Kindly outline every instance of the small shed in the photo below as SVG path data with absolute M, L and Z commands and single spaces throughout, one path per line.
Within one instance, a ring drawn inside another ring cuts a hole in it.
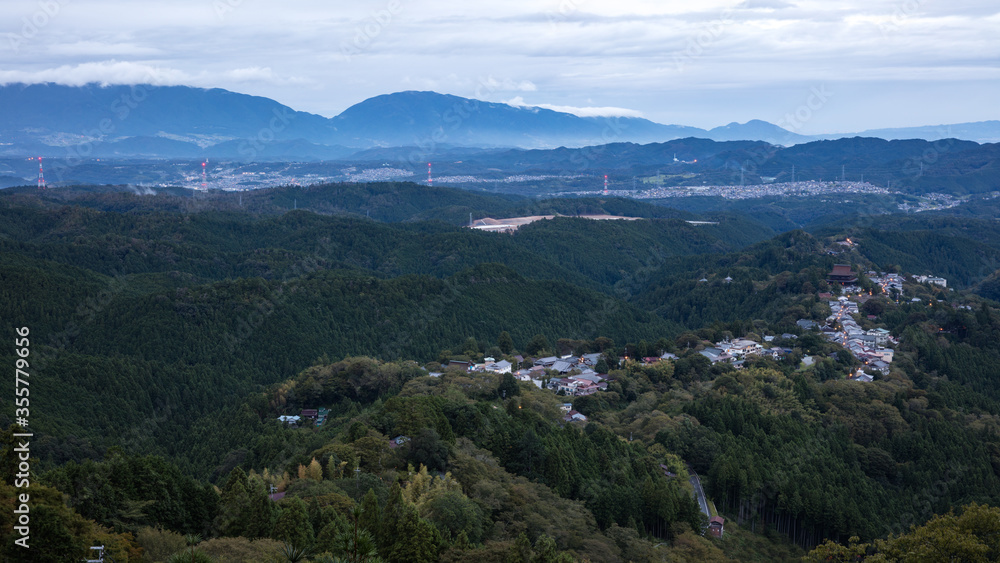
M 709 531 L 711 535 L 717 538 L 722 538 L 724 530 L 724 518 L 719 516 L 715 516 L 710 519 L 709 526 Z

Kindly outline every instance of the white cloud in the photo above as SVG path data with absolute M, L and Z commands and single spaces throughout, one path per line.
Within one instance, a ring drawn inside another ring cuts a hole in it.
M 172 68 L 133 62 L 111 60 L 73 65 L 64 65 L 59 67 L 34 71 L 12 70 L 0 70 L 0 84 L 21 83 L 52 83 L 73 86 L 95 83 L 102 85 L 123 85 L 150 84 L 163 86 L 184 85 L 189 86 L 220 87 L 220 76 L 224 81 L 234 83 L 261 83 L 279 85 L 299 85 L 312 83 L 306 79 L 293 77 L 287 78 L 277 76 L 269 67 L 246 67 L 229 70 L 218 73 L 203 70 L 195 74 Z
M 478 81 L 476 86 L 480 91 L 495 92 L 533 92 L 537 91 L 537 87 L 533 82 L 526 80 L 517 81 L 507 78 L 500 81 L 492 76 L 486 78 L 482 78 Z
M 582 117 L 629 117 L 642 118 L 643 114 L 639 111 L 625 108 L 611 107 L 579 107 L 562 105 L 544 104 L 527 104 L 521 95 L 503 102 L 514 107 L 525 108 L 536 107 L 564 113 L 568 113 Z
M 293 9 L 255 0 L 179 0 L 156 4 L 113 0 L 63 1 L 62 14 L 29 35 L 22 32 L 22 19 L 38 12 L 38 0 L 7 0 L 8 25 L 0 35 L 0 81 L 126 84 L 144 82 L 226 88 L 272 98 L 298 109 L 331 116 L 368 97 L 406 89 L 426 89 L 467 97 L 529 97 L 537 106 L 584 115 L 644 115 L 657 121 L 690 122 L 697 115 L 699 127 L 780 115 L 799 105 L 794 93 L 814 85 L 851 82 L 823 112 L 831 119 L 875 121 L 884 119 L 945 122 L 961 108 L 965 120 L 992 118 L 994 103 L 970 106 L 945 97 L 949 91 L 985 99 L 996 92 L 996 61 L 1000 59 L 1000 18 L 995 0 L 965 0 L 953 3 L 920 0 L 707 0 L 697 3 L 679 0 L 534 0 L 513 0 L 458 4 L 431 0 L 402 0 L 391 18 L 384 15 L 390 0 L 348 4 L 316 0 L 297 0 Z M 918 113 L 891 107 L 875 112 L 862 103 L 848 108 L 845 100 L 872 91 L 891 90 L 907 83 L 906 96 L 922 101 Z M 347 62 L 341 54 L 341 45 L 360 36 L 365 46 Z M 20 40 L 21 49 L 13 53 L 7 43 Z M 234 8 L 220 15 L 214 7 L 220 4 Z
M 49 82 L 72 86 L 79 86 L 91 83 L 97 83 L 102 85 L 119 84 L 127 85 L 140 84 L 171 85 L 194 84 L 198 78 L 180 70 L 137 63 L 111 60 L 98 62 L 84 63 L 73 66 L 69 65 L 33 71 L 0 70 L 0 83 L 5 84 L 18 82 L 31 83 Z

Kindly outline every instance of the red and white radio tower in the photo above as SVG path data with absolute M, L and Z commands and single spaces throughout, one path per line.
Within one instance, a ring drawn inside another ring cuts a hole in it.
M 607 195 L 608 193 L 608 176 L 606 175 L 604 175 L 604 195 Z
M 44 177 L 42 163 L 42 157 L 38 157 L 39 166 L 38 183 L 38 189 L 46 189 L 46 183 Z
M 432 164 L 428 162 L 428 181 L 427 181 L 429 186 L 432 185 Z
M 201 188 L 204 190 L 208 189 L 207 188 L 207 178 L 206 173 L 207 159 L 202 163 L 203 171 L 203 175 Z

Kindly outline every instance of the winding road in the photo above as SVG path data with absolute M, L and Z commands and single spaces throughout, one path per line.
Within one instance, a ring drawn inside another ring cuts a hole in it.
M 696 472 L 689 467 L 688 470 L 690 474 L 690 482 L 694 488 L 695 496 L 701 510 L 705 514 L 706 518 L 710 520 L 711 516 L 706 498 L 699 478 Z

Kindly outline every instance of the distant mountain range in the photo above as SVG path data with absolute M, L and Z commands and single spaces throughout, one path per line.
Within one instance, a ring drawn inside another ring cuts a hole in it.
M 868 131 L 850 135 L 803 136 L 758 119 L 707 130 L 680 125 L 666 125 L 639 118 L 590 118 L 536 107 L 518 107 L 429 92 L 404 92 L 377 96 L 354 105 L 333 118 L 296 111 L 273 100 L 216 89 L 205 89 L 177 86 L 66 86 L 51 84 L 13 84 L 0 87 L 0 157 L 40 156 L 78 158 L 108 157 L 205 158 L 252 160 L 343 160 L 360 151 L 409 146 L 411 154 L 420 158 L 458 147 L 542 149 L 599 145 L 621 142 L 646 144 L 690 137 L 722 141 L 761 141 L 775 145 L 790 146 L 818 140 L 854 136 L 926 139 L 958 138 L 978 142 L 1000 142 L 1000 121 Z

